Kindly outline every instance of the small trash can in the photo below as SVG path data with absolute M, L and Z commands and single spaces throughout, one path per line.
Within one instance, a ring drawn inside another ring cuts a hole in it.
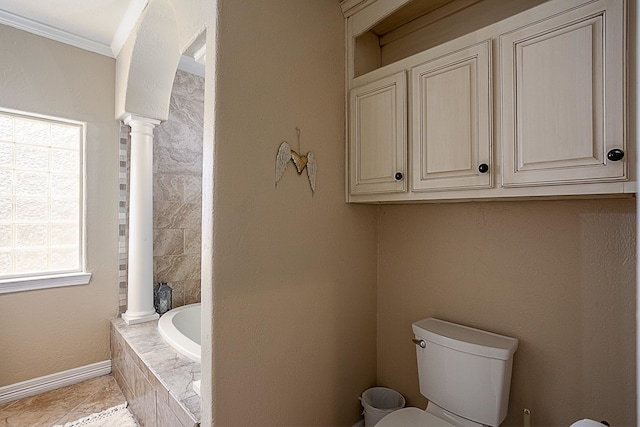
M 365 391 L 360 398 L 364 411 L 366 427 L 372 427 L 388 414 L 405 406 L 406 402 L 404 397 L 396 391 L 385 387 L 373 387 Z

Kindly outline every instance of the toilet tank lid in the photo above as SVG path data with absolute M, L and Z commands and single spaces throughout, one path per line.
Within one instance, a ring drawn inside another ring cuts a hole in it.
M 459 351 L 496 359 L 507 360 L 511 358 L 518 346 L 518 340 L 513 338 L 453 323 L 433 318 L 428 318 L 415 322 L 412 326 L 414 334 L 425 341 L 430 342 Z

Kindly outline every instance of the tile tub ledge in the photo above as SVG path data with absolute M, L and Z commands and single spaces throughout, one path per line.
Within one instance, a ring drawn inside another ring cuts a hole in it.
M 143 425 L 164 425 L 169 420 L 173 420 L 175 425 L 181 425 L 187 427 L 196 427 L 200 425 L 201 400 L 193 388 L 193 382 L 201 379 L 201 369 L 199 364 L 178 353 L 163 340 L 157 329 L 157 321 L 129 325 L 120 318 L 113 318 L 111 322 L 111 346 L 113 373 L 134 414 Z M 161 424 L 156 423 L 158 419 L 162 420 Z

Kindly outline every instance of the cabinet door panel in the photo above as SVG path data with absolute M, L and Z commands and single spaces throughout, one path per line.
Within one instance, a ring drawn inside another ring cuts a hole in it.
M 423 125 L 425 129 L 424 133 L 425 137 L 422 164 L 421 176 L 425 177 L 429 175 L 450 172 L 454 174 L 471 170 L 472 166 L 472 138 L 473 130 L 471 124 L 473 120 L 472 116 L 473 90 L 470 76 L 475 74 L 475 64 L 471 62 L 436 73 L 429 77 L 424 77 L 424 90 L 420 92 L 422 106 L 424 107 Z M 457 141 L 457 144 L 447 144 L 447 141 Z
M 412 147 L 413 159 L 412 185 L 414 191 L 446 190 L 491 187 L 491 173 L 480 173 L 477 168 L 481 162 L 491 166 L 491 149 L 490 42 L 488 41 L 455 52 L 412 68 L 411 73 L 412 107 Z
M 502 118 L 503 186 L 518 186 L 560 184 L 622 179 L 626 176 L 626 161 L 610 162 L 605 155 L 612 148 L 624 149 L 624 42 L 623 1 L 613 1 L 606 11 L 594 9 L 605 2 L 569 12 L 501 36 L 500 41 L 502 90 L 501 105 Z
M 404 179 L 406 164 L 406 73 L 402 72 L 352 90 L 350 97 L 350 194 L 366 194 L 386 192 L 399 192 L 406 191 L 406 179 Z M 402 178 L 396 179 L 396 173 L 402 174 Z

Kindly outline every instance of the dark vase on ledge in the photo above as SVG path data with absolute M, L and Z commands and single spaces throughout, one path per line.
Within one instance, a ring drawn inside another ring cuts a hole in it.
M 158 286 L 154 289 L 154 305 L 156 312 L 160 315 L 164 314 L 172 309 L 172 288 L 168 286 L 167 282 L 160 282 Z

